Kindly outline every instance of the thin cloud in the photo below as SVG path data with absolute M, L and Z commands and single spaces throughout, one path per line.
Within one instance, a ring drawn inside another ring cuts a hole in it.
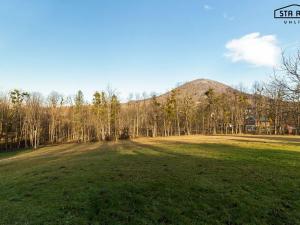
M 228 13 L 223 13 L 223 18 L 227 20 L 232 21 L 235 19 L 234 17 L 227 14 Z
M 232 62 L 236 62 L 243 61 L 251 64 L 255 66 L 260 66 L 273 67 L 278 65 L 280 54 L 280 49 L 277 44 L 277 40 L 275 35 L 267 35 L 263 36 L 256 32 L 255 33 L 251 33 L 244 36 L 238 39 L 233 39 L 228 42 L 225 47 L 229 51 L 224 55 L 232 60 Z
M 207 4 L 206 4 L 204 5 L 203 6 L 204 10 L 207 10 L 208 11 L 213 9 L 212 6 L 211 6 Z

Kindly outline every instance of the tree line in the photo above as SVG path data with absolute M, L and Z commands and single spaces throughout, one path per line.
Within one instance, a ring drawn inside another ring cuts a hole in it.
M 0 99 L 0 150 L 6 150 L 22 148 L 36 148 L 43 144 L 50 144 L 72 142 L 84 142 L 114 140 L 132 138 L 143 136 L 147 137 L 200 134 L 239 134 L 247 132 L 247 124 L 251 117 L 254 121 L 255 130 L 250 131 L 255 134 L 283 134 L 288 133 L 299 134 L 300 130 L 300 51 L 292 57 L 283 56 L 281 69 L 275 71 L 269 82 L 255 82 L 250 93 L 241 88 L 237 90 L 229 89 L 224 93 L 218 93 L 212 88 L 205 89 L 205 96 L 196 101 L 191 95 L 180 93 L 180 89 L 174 89 L 163 98 L 159 98 L 155 95 L 149 96 L 145 95 L 137 95 L 135 99 L 130 98 L 127 103 L 121 103 L 116 92 L 110 89 L 103 91 L 95 92 L 91 103 L 86 103 L 82 91 L 78 91 L 75 96 L 66 98 L 58 93 L 53 91 L 46 99 L 40 93 L 30 93 L 19 90 L 13 90 L 7 94 L 1 94 Z

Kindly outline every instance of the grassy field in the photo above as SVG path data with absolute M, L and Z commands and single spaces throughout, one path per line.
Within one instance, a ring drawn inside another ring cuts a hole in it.
M 272 136 L 191 136 L 189 137 L 178 137 L 147 139 L 142 138 L 130 141 L 122 141 L 115 143 L 68 144 L 42 148 L 38 150 L 0 154 L 0 224 L 86 224 L 138 224 L 244 224 L 300 224 L 300 137 Z

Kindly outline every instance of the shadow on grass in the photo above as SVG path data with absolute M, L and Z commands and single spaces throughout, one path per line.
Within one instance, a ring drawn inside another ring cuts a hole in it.
M 269 139 L 267 140 L 263 139 L 259 140 L 255 140 L 239 139 L 229 139 L 231 140 L 239 142 L 250 143 L 262 143 L 267 144 L 265 143 L 276 144 L 281 144 L 293 146 L 300 146 L 300 142 L 288 141 L 273 142 L 269 142 L 268 140 L 277 141 L 279 140 Z
M 300 142 L 300 136 L 285 136 L 287 137 L 279 136 L 275 136 L 259 135 L 246 135 L 248 136 L 237 135 L 237 137 L 246 138 L 252 138 L 269 140 L 282 141 L 287 142 L 285 143 L 292 142 Z
M 0 151 L 0 160 L 2 159 L 16 156 L 20 154 L 27 153 L 32 151 L 32 149 L 28 149 L 30 148 L 26 149 L 19 149 L 11 151 Z
M 285 165 L 283 160 L 282 167 L 272 163 L 284 155 L 277 155 L 278 150 L 266 149 L 254 150 L 243 147 L 224 144 L 196 143 L 159 140 L 152 144 L 134 141 L 121 141 L 116 144 L 63 146 L 52 151 L 41 149 L 41 155 L 28 155 L 31 159 L 23 159 L 14 165 L 19 174 L 13 170 L 4 175 L 0 173 L 0 205 L 0 224 L 182 224 L 299 224 L 300 175 L 294 167 Z M 28 160 L 35 164 L 34 170 L 26 171 L 27 177 L 22 173 L 22 169 Z M 300 153 L 290 151 L 287 160 L 299 159 Z M 254 157 L 258 154 L 267 154 L 259 160 Z M 1 176 L 5 177 L 4 181 Z
M 265 156 L 275 157 L 286 156 L 292 159 L 300 159 L 300 151 L 296 150 L 290 150 L 282 149 L 280 145 L 276 146 L 277 143 L 274 143 L 275 147 L 265 146 L 267 147 L 259 146 L 258 148 L 255 146 L 241 146 L 236 143 L 229 144 L 217 143 L 200 143 L 189 141 L 180 141 L 164 140 L 160 140 L 155 142 L 163 144 L 172 146 L 176 148 L 182 147 L 182 149 L 189 149 L 189 148 L 202 150 L 213 151 L 226 154 L 231 154 L 245 155 L 245 157 L 249 157 L 250 154 L 255 157 L 264 155 Z M 229 139 L 238 142 L 247 142 L 249 141 L 237 139 Z M 267 143 L 265 142 L 253 141 L 256 143 Z M 294 143 L 290 143 L 292 148 L 295 148 L 293 144 Z M 151 144 L 147 147 L 151 148 Z M 280 144 L 286 144 L 284 143 L 279 143 Z
M 160 144 L 167 144 L 167 147 L 141 143 L 137 141 L 127 142 L 127 147 L 132 149 L 135 154 L 131 155 L 118 155 L 116 160 L 120 165 L 116 165 L 122 173 L 117 175 L 113 183 L 103 187 L 90 198 L 91 209 L 95 209 L 89 217 L 91 224 L 101 221 L 105 224 L 113 223 L 140 224 L 296 224 L 300 222 L 298 213 L 299 207 L 296 199 L 300 196 L 296 189 L 300 184 L 299 174 L 291 168 L 284 171 L 280 170 L 276 171 L 277 166 L 266 165 L 267 161 L 257 162 L 253 164 L 239 158 L 235 151 L 246 151 L 246 148 L 235 148 L 231 151 L 232 157 L 223 159 L 198 156 L 179 152 L 173 152 L 171 148 L 180 148 L 186 146 L 191 149 L 204 149 L 208 151 L 216 151 L 223 148 L 226 153 L 231 145 L 217 144 L 202 144 L 168 141 L 159 141 Z M 279 151 L 267 150 L 270 155 Z M 148 154 L 149 150 L 159 154 L 155 155 Z M 300 153 L 289 152 L 299 157 Z M 293 181 L 295 186 L 289 186 Z M 113 150 L 110 154 L 117 154 Z M 125 162 L 132 162 L 129 164 L 122 164 Z

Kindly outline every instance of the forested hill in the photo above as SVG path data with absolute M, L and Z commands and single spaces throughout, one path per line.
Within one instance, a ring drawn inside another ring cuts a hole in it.
M 191 81 L 179 86 L 174 89 L 178 94 L 180 96 L 187 96 L 192 97 L 192 100 L 196 102 L 203 98 L 205 94 L 210 88 L 213 89 L 216 94 L 231 93 L 233 93 L 235 90 L 229 86 L 219 82 L 207 79 L 197 79 L 192 81 Z M 170 91 L 166 93 L 159 96 L 158 99 L 160 99 L 165 98 L 171 94 L 171 92 Z
M 209 89 L 213 89 L 214 93 L 218 95 L 223 94 L 227 94 L 229 95 L 239 91 L 225 84 L 221 83 L 220 82 L 208 79 L 195 79 L 197 80 L 190 81 L 183 84 L 167 92 L 157 96 L 157 101 L 162 102 L 166 101 L 169 96 L 171 95 L 172 91 L 174 92 L 175 90 L 177 98 L 183 98 L 187 96 L 191 98 L 196 103 L 205 99 L 205 94 Z M 145 100 L 147 101 L 151 99 L 152 98 Z

